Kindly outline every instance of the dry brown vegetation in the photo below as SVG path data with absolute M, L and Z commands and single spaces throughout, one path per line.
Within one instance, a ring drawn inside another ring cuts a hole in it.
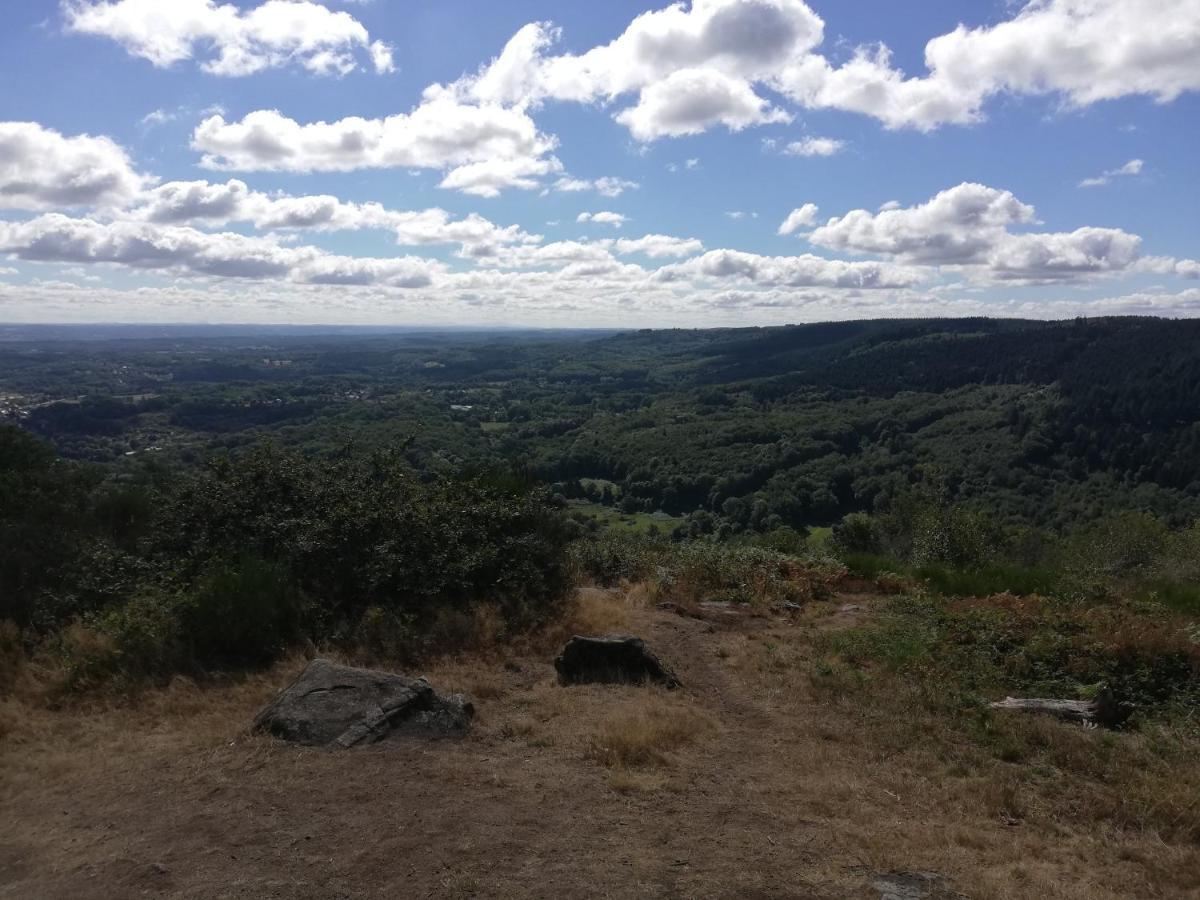
M 888 599 L 861 593 L 808 603 L 800 614 L 780 615 L 761 609 L 662 611 L 639 589 L 585 590 L 569 618 L 541 636 L 441 660 L 424 671 L 440 689 L 472 692 L 479 708 L 476 727 L 466 740 L 394 742 L 346 753 L 299 749 L 244 732 L 257 709 L 305 663 L 298 656 L 261 675 L 201 688 L 183 679 L 135 699 L 87 700 L 56 710 L 14 699 L 4 704 L 0 753 L 0 897 L 73 897 L 872 897 L 872 873 L 901 870 L 939 871 L 961 894 L 980 900 L 1200 897 L 1200 762 L 1189 737 L 1160 725 L 1125 734 L 1088 730 L 1038 718 L 989 718 L 980 734 L 947 709 L 935 686 L 830 656 L 830 637 L 873 623 Z M 558 687 L 550 660 L 559 640 L 573 632 L 633 631 L 675 667 L 685 687 L 675 692 L 629 687 Z

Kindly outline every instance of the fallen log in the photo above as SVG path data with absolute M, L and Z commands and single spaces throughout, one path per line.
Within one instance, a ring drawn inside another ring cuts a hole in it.
M 1132 715 L 1133 708 L 1130 704 L 1117 701 L 1109 692 L 1101 692 L 1095 699 L 1090 701 L 1007 697 L 1001 701 L 992 702 L 989 707 L 993 709 L 1049 714 L 1066 721 L 1099 725 L 1109 728 L 1118 728 Z

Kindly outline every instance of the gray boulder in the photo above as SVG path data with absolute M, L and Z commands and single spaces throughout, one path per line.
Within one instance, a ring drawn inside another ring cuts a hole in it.
M 602 637 L 573 636 L 554 662 L 560 682 L 565 685 L 592 683 L 642 684 L 648 682 L 660 683 L 671 689 L 681 686 L 679 680 L 645 645 L 641 639 L 627 635 L 610 635 Z
M 474 711 L 471 703 L 462 695 L 440 696 L 424 678 L 410 678 L 392 673 L 344 666 L 322 659 L 312 660 L 296 681 L 280 693 L 255 719 L 254 730 L 267 732 L 282 739 L 307 745 L 345 748 L 378 741 L 395 734 L 455 735 L 466 732 Z

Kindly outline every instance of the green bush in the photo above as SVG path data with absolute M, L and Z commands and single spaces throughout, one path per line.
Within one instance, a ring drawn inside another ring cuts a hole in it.
M 605 530 L 596 535 L 578 540 L 570 546 L 571 565 L 579 579 L 605 586 L 614 586 L 623 581 L 638 581 L 650 578 L 654 575 L 667 551 L 665 545 L 631 534 Z
M 829 545 L 836 552 L 847 555 L 854 554 L 879 555 L 883 549 L 883 536 L 877 522 L 871 516 L 864 513 L 850 513 L 831 529 Z
M 178 604 L 177 611 L 191 656 L 200 666 L 257 665 L 272 661 L 299 635 L 303 610 L 300 595 L 285 569 L 252 556 L 243 556 L 235 561 L 215 561 L 190 592 Z
M 165 567 L 176 565 L 175 577 L 190 586 L 202 579 L 209 564 L 245 553 L 275 562 L 302 593 L 318 603 L 320 637 L 331 635 L 344 623 L 356 623 L 366 609 L 375 606 L 422 619 L 447 606 L 463 609 L 478 601 L 495 602 L 513 624 L 526 626 L 551 614 L 565 597 L 571 584 L 566 555 L 567 529 L 545 495 L 514 484 L 479 479 L 424 482 L 412 475 L 396 457 L 382 454 L 317 460 L 264 448 L 214 465 L 208 473 L 189 480 L 173 498 L 165 513 L 154 552 Z

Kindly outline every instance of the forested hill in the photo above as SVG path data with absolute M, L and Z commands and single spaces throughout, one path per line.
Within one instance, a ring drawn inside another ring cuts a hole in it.
M 0 414 L 53 442 L 63 455 L 108 464 L 125 479 L 162 478 L 215 452 L 236 452 L 264 439 L 321 455 L 351 440 L 360 446 L 401 445 L 411 467 L 426 474 L 517 467 L 572 499 L 613 506 L 626 515 L 664 513 L 687 532 L 730 532 L 833 524 L 849 512 L 876 510 L 912 490 L 985 512 L 1001 524 L 1065 529 L 1122 510 L 1148 511 L 1180 526 L 1200 515 L 1200 322 L 1114 318 L 1057 322 L 975 319 L 865 321 L 771 328 L 637 331 L 614 335 L 580 333 L 335 335 L 178 333 L 151 339 L 108 332 L 106 341 L 40 340 L 0 343 Z

